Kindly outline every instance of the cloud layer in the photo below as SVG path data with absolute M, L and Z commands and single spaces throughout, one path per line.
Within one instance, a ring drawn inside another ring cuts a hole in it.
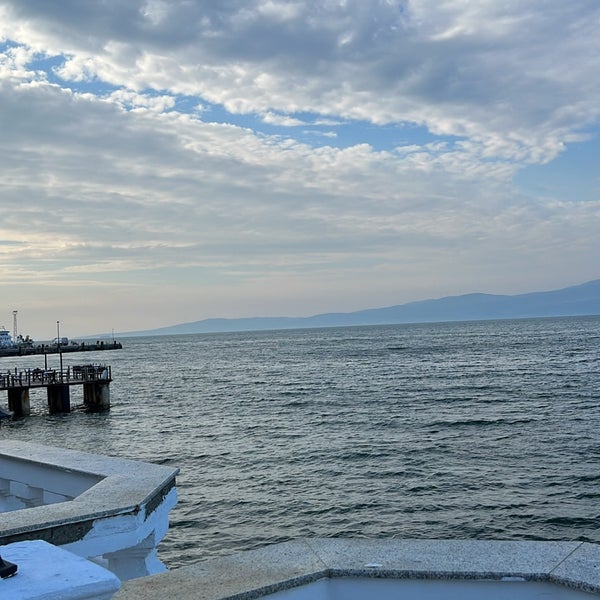
M 59 317 L 82 333 L 156 326 L 211 316 L 299 314 L 391 304 L 434 295 L 476 290 L 516 292 L 597 278 L 599 200 L 535 194 L 514 185 L 514 174 L 568 154 L 569 145 L 597 136 L 600 90 L 592 57 L 600 53 L 600 7 L 585 1 L 516 3 L 444 1 L 322 1 L 316 2 L 159 0 L 49 3 L 41 0 L 0 0 L 0 205 L 3 210 L 0 243 L 6 318 L 13 307 L 29 313 L 36 328 Z

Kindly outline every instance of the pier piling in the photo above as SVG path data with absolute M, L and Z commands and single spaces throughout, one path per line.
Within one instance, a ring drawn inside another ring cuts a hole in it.
M 8 409 L 13 412 L 15 417 L 30 416 L 30 404 L 29 387 L 13 387 L 8 389 Z
M 92 382 L 83 384 L 83 390 L 84 404 L 87 409 L 92 412 L 99 412 L 111 409 L 110 408 L 110 393 L 109 384 L 104 382 Z
M 53 384 L 47 386 L 47 392 L 49 413 L 51 414 L 70 413 L 70 389 L 68 385 L 64 384 Z

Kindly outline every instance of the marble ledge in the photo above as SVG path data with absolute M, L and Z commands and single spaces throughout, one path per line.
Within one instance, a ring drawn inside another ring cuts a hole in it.
M 318 538 L 293 541 L 205 561 L 162 574 L 126 582 L 114 600 L 158 600 L 175 595 L 179 599 L 212 600 L 257 598 L 326 578 L 345 577 L 369 577 L 420 580 L 511 580 L 545 582 L 600 595 L 600 546 L 581 542 L 480 541 L 456 540 L 376 540 L 329 538 Z

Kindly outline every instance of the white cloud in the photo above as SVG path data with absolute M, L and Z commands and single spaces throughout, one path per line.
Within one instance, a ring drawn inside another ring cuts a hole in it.
M 141 94 L 134 92 L 121 89 L 111 93 L 108 97 L 109 100 L 129 109 L 148 109 L 160 113 L 167 111 L 175 106 L 175 97 L 164 95 L 157 95 Z
M 306 129 L 302 132 L 307 135 L 322 137 L 334 139 L 338 137 L 337 133 L 334 131 L 307 130 L 306 130 Z
M 268 112 L 262 115 L 262 120 L 266 123 L 272 125 L 276 125 L 284 127 L 293 127 L 305 125 L 306 123 L 302 120 L 285 115 L 282 115 L 271 112 Z
M 427 124 L 433 132 L 494 138 L 499 136 L 530 149 L 531 134 L 553 139 L 597 119 L 598 81 L 588 57 L 600 49 L 594 30 L 600 9 L 582 0 L 569 3 L 541 2 L 528 4 L 485 2 L 475 4 L 418 0 L 411 2 L 320 2 L 288 3 L 259 1 L 210 6 L 199 2 L 143 2 L 73 5 L 67 2 L 63 11 L 29 0 L 4 3 L 13 9 L 6 28 L 20 33 L 19 41 L 61 50 L 71 57 L 60 74 L 76 79 L 96 76 L 111 83 L 141 90 L 149 87 L 194 95 L 225 105 L 230 111 L 259 113 L 309 111 L 325 115 L 384 123 L 408 121 Z M 10 21 L 22 24 L 25 18 L 27 25 L 9 27 Z M 569 112 L 563 107 L 572 105 L 578 108 Z M 335 40 L 346 39 L 342 48 Z M 84 21 L 86 36 L 80 33 Z M 140 14 L 156 17 L 140 19 Z

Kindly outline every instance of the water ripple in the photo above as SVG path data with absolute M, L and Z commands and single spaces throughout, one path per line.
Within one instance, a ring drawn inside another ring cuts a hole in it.
M 171 527 L 159 554 L 171 566 L 302 536 L 334 536 L 435 538 L 576 539 L 600 542 L 598 508 L 599 413 L 598 409 L 600 317 L 200 335 L 124 340 L 124 351 L 88 356 L 87 360 L 111 362 L 113 373 L 111 413 L 103 415 L 72 414 L 52 417 L 44 414 L 44 399 L 32 395 L 33 417 L 2 425 L 1 436 L 179 466 L 179 503 L 172 514 Z M 77 357 L 64 356 L 65 366 L 79 362 Z M 21 366 L 23 358 L 2 367 Z

